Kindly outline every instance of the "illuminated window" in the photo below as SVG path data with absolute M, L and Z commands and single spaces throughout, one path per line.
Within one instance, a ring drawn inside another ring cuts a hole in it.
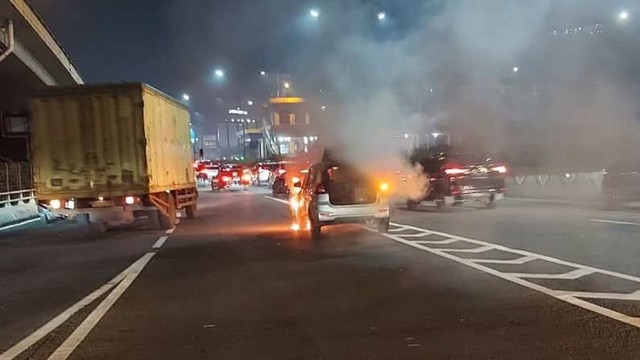
M 311 122 L 310 115 L 309 113 L 305 113 L 305 124 L 309 125 Z
M 273 116 L 273 122 L 275 126 L 279 126 L 280 124 L 280 114 L 278 113 L 274 113 Z
M 290 125 L 295 125 L 296 123 L 296 118 L 295 113 L 290 113 L 289 116 L 289 121 Z

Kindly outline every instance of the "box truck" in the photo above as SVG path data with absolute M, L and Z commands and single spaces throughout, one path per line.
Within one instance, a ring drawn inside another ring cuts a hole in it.
M 190 114 L 187 106 L 146 84 L 135 83 L 48 88 L 31 98 L 32 136 L 31 146 L 34 170 L 34 185 L 38 201 L 47 205 L 57 214 L 76 219 L 80 222 L 110 225 L 133 221 L 141 217 L 148 218 L 151 226 L 165 228 L 174 226 L 177 212 L 183 211 L 188 218 L 194 217 L 197 198 L 190 133 Z

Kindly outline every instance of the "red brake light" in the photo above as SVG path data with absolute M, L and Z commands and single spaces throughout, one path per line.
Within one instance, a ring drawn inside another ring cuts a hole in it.
M 227 176 L 223 176 L 222 179 L 223 182 L 227 182 L 231 181 L 231 177 Z
M 317 185 L 315 189 L 315 194 L 327 194 L 325 186 L 321 183 Z
M 503 174 L 507 173 L 507 167 L 505 166 L 496 166 L 491 169 L 493 171 L 499 172 L 497 173 Z
M 447 175 L 460 175 L 464 174 L 468 172 L 466 169 L 458 168 L 449 168 L 444 170 Z

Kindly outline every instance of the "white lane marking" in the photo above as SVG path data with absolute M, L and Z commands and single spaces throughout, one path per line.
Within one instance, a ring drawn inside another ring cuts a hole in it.
M 571 295 L 571 293 L 564 292 L 560 292 L 526 280 L 522 278 L 487 267 L 478 262 L 479 259 L 468 259 L 462 258 L 436 248 L 431 248 L 410 240 L 403 239 L 401 235 L 385 234 L 380 234 L 386 237 L 401 243 L 462 264 L 478 270 L 542 293 L 568 303 L 581 307 L 585 309 L 630 325 L 640 328 L 640 318 L 629 316 L 615 311 L 605 307 L 594 304 Z M 477 240 L 407 225 L 394 224 L 392 225 L 403 226 L 414 229 L 418 231 L 430 231 L 435 234 L 446 237 L 476 244 L 490 246 L 495 249 L 507 252 L 519 254 L 525 257 L 529 256 L 534 258 L 572 267 L 585 270 L 590 270 L 596 273 L 607 275 L 635 282 L 640 285 L 640 278 L 634 276 L 591 267 L 554 258 L 544 255 L 537 254 L 522 250 L 514 249 L 499 245 Z M 620 296 L 625 294 L 617 294 Z
M 444 239 L 446 240 L 441 240 L 425 241 L 427 240 L 421 241 L 415 241 L 416 243 L 423 244 L 450 244 L 460 241 L 457 239 Z
M 436 248 L 431 248 L 422 244 L 425 241 L 415 241 L 404 239 L 401 234 L 379 233 L 381 235 L 398 242 L 465 265 L 485 273 L 490 274 L 502 279 L 542 293 L 568 303 L 630 325 L 640 328 L 640 318 L 629 316 L 575 297 L 568 293 L 548 288 L 515 276 L 482 265 L 482 263 L 505 264 L 515 264 L 524 263 L 534 260 L 542 260 L 579 269 L 587 269 L 597 273 L 632 281 L 640 284 L 639 277 L 596 268 L 522 250 L 509 248 L 505 246 L 422 228 L 395 223 L 390 223 L 395 227 L 401 227 L 442 236 L 448 239 L 476 244 L 483 246 L 490 246 L 494 249 L 506 252 L 522 255 L 521 258 L 511 260 L 493 259 L 468 259 L 459 257 Z M 365 227 L 367 231 L 378 232 L 370 228 Z M 614 294 L 616 296 L 622 296 L 626 294 Z
M 396 227 L 388 230 L 390 231 L 388 232 L 401 232 L 407 230 L 407 228 L 405 227 Z
M 166 233 L 167 234 L 172 234 L 175 230 L 175 228 L 170 229 L 166 230 L 165 234 Z
M 637 301 L 640 300 L 640 291 L 636 291 L 631 293 L 615 293 L 593 292 L 587 292 L 565 291 L 556 291 L 556 296 L 561 297 L 575 297 L 579 298 L 602 299 L 625 300 Z
M 487 245 L 492 246 L 497 250 L 518 254 L 525 256 L 531 256 L 537 259 L 577 268 L 586 268 L 598 273 L 636 282 L 640 284 L 640 277 L 625 274 L 607 270 L 596 268 L 551 257 L 523 250 L 509 248 L 505 246 L 455 235 L 445 233 L 427 229 L 423 229 L 408 225 L 400 225 L 412 228 L 418 231 L 429 231 L 436 235 L 439 235 L 448 238 L 452 238 L 480 245 Z M 480 259 L 464 259 L 467 260 L 479 262 Z
M 22 226 L 38 221 L 42 220 L 38 217 L 38 218 L 31 219 L 15 224 L 5 226 L 0 228 L 0 231 L 8 230 L 14 228 Z
M 289 205 L 289 202 L 286 200 L 280 199 L 270 196 L 263 196 L 267 199 L 281 203 L 288 205 Z
M 102 296 L 116 285 L 121 282 L 144 257 L 143 256 L 109 281 L 104 285 L 76 303 L 71 306 L 51 320 L 6 351 L 0 355 L 0 360 L 10 360 L 16 357 L 33 345 L 42 339 L 55 329 L 65 322 L 83 308 Z
M 413 234 L 404 234 L 401 236 L 405 237 L 410 238 L 415 238 L 424 237 L 430 235 L 431 235 L 431 233 L 425 232 L 421 233 Z
M 164 244 L 168 237 L 169 236 L 162 236 L 156 241 L 152 247 L 153 249 L 157 249 L 161 248 Z
M 135 267 L 126 276 L 120 283 L 96 308 L 51 355 L 48 360 L 66 360 L 71 354 L 85 338 L 115 303 L 124 293 L 142 271 L 155 254 L 151 252 L 146 254 L 137 262 Z
M 439 249 L 442 251 L 454 252 L 461 253 L 480 253 L 488 251 L 493 249 L 493 247 L 488 245 L 484 246 L 481 246 L 476 248 L 466 249 Z
M 508 273 L 508 275 L 517 277 L 522 278 L 550 279 L 561 279 L 574 280 L 584 276 L 589 275 L 595 272 L 589 269 L 580 268 L 565 273 L 557 274 L 552 274 L 530 273 Z
M 640 223 L 623 221 L 608 220 L 602 219 L 589 219 L 589 221 L 599 223 L 604 223 L 620 225 L 640 226 Z
M 510 264 L 521 265 L 531 261 L 537 259 L 537 257 L 528 255 L 519 258 L 510 260 L 496 259 L 472 259 L 472 261 L 477 263 L 500 264 Z

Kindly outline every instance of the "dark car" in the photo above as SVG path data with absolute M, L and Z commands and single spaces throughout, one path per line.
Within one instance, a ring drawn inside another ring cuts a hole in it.
M 624 162 L 613 165 L 603 171 L 602 188 L 604 207 L 612 209 L 620 207 L 627 203 L 640 201 L 640 163 L 628 162 Z
M 437 153 L 429 153 L 424 155 L 414 154 L 411 159 L 414 165 L 419 165 L 428 181 L 424 196 L 416 199 L 408 199 L 406 203 L 408 209 L 412 209 L 424 201 L 434 202 L 439 209 L 447 205 L 460 205 L 468 201 L 482 201 L 487 208 L 492 208 L 496 207 L 496 201 L 504 198 L 506 166 L 495 162 L 489 158 L 457 153 L 439 152 Z

